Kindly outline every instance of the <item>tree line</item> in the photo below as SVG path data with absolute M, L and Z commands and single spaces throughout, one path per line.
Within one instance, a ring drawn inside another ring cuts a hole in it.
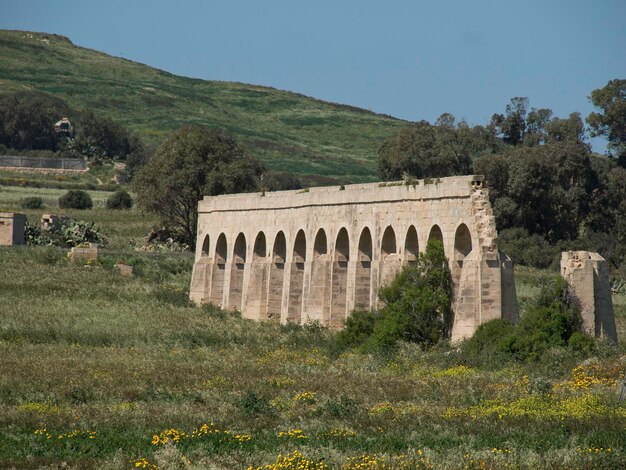
M 410 126 L 384 142 L 379 151 L 379 176 L 384 180 L 396 180 L 408 177 L 440 177 L 476 173 L 485 175 L 503 247 L 517 262 L 540 267 L 553 263 L 559 252 L 566 249 L 588 249 L 599 251 L 616 267 L 626 267 L 626 80 L 610 80 L 605 87 L 592 91 L 590 99 L 597 110 L 585 118 L 587 126 L 578 112 L 563 118 L 554 117 L 552 110 L 545 108 L 530 108 L 527 97 L 513 97 L 502 113 L 495 113 L 487 125 L 470 127 L 466 122 L 457 123 L 451 114 L 442 114 L 434 124 L 423 121 Z M 586 137 L 605 136 L 608 140 L 608 158 L 592 154 Z

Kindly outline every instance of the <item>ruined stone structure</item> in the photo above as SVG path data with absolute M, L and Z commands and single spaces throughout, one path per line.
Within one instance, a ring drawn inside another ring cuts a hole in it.
M 593 336 L 606 338 L 617 343 L 617 335 L 612 302 L 611 286 L 609 279 L 609 267 L 604 258 L 597 253 L 585 251 L 569 251 L 561 253 L 561 274 L 568 283 L 580 302 L 584 331 Z
M 24 232 L 26 221 L 26 215 L 21 213 L 5 212 L 0 212 L 0 245 L 10 246 L 15 245 L 25 245 L 25 236 Z
M 359 184 L 342 187 L 325 187 L 306 190 L 205 197 L 199 204 L 197 248 L 189 298 L 196 302 L 210 302 L 224 308 L 241 310 L 244 317 L 251 319 L 302 323 L 314 320 L 332 327 L 341 327 L 352 310 L 376 308 L 378 288 L 390 282 L 403 264 L 414 262 L 431 238 L 441 239 L 451 267 L 454 289 L 454 311 L 453 340 L 471 336 L 481 323 L 501 317 L 516 321 L 519 316 L 511 260 L 498 251 L 495 223 L 482 176 L 459 176 L 432 181 L 420 180 L 414 184 L 394 183 Z

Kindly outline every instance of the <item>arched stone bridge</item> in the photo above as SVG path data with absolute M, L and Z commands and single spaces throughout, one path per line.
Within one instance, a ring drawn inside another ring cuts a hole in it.
M 189 298 L 197 302 L 210 302 L 224 308 L 241 310 L 244 317 L 251 319 L 302 323 L 313 320 L 332 327 L 341 327 L 353 308 L 367 309 L 376 307 L 378 287 L 390 283 L 396 271 L 404 264 L 413 262 L 431 237 L 442 240 L 451 267 L 455 295 L 452 340 L 470 336 L 480 324 L 491 319 L 503 317 L 516 321 L 518 312 L 511 261 L 498 251 L 495 224 L 482 176 L 464 176 L 421 181 L 413 183 L 378 183 L 316 188 L 308 190 L 228 195 L 204 198 L 199 204 L 197 249 Z

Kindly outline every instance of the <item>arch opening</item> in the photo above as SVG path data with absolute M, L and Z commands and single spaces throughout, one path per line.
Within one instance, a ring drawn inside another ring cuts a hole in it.
M 207 234 L 204 239 L 201 250 L 201 256 L 203 257 L 207 257 L 209 256 L 210 242 L 210 238 L 208 234 Z
M 429 233 L 428 240 L 438 240 L 442 242 L 443 244 L 443 235 L 441 230 L 439 226 L 437 225 L 433 225 Z
M 404 253 L 404 261 L 409 264 L 413 264 L 416 263 L 419 255 L 419 245 L 417 232 L 414 226 L 412 224 L 407 231 L 405 240 Z
M 349 237 L 346 228 L 341 228 L 338 233 L 335 244 L 335 248 L 334 259 L 332 267 L 331 290 L 331 301 L 330 326 L 338 327 L 342 325 L 346 317 L 347 303 L 347 296 L 348 266 L 350 246 Z
M 267 320 L 280 321 L 280 317 L 282 306 L 283 287 L 286 252 L 286 239 L 283 232 L 279 231 L 275 239 L 272 252 L 272 260 L 270 264 L 269 282 L 268 289 L 268 302 L 266 316 Z
M 218 306 L 222 306 L 224 294 L 225 271 L 225 266 L 227 258 L 227 242 L 225 234 L 221 233 L 219 236 L 216 244 L 215 253 L 213 264 L 214 264 L 211 283 L 210 302 Z
M 231 271 L 229 298 L 229 308 L 241 310 L 242 302 L 244 273 L 246 258 L 246 240 L 243 233 L 239 233 L 235 241 Z
M 388 285 L 391 283 L 396 272 L 400 267 L 400 260 L 397 253 L 396 234 L 392 227 L 388 226 L 384 231 L 381 244 L 380 278 L 380 285 Z
M 358 250 L 359 254 L 359 258 L 356 263 L 355 290 L 355 309 L 369 309 L 371 304 L 371 272 L 372 250 L 372 237 L 369 228 L 365 227 L 362 231 L 359 240 Z
M 288 321 L 300 323 L 302 315 L 302 300 L 304 280 L 304 270 L 306 258 L 306 237 L 303 230 L 299 230 L 296 236 L 293 249 L 291 271 L 289 281 Z
M 454 284 L 457 285 L 460 279 L 462 267 L 465 259 L 472 250 L 472 243 L 471 234 L 466 224 L 462 223 L 456 229 L 454 241 L 454 260 L 452 273 Z
M 326 234 L 324 230 L 320 229 L 317 233 L 314 243 L 314 257 L 316 258 L 321 255 L 327 254 L 328 247 Z
M 330 262 L 327 257 L 328 251 L 328 246 L 326 234 L 323 229 L 319 229 L 314 240 L 313 251 L 313 262 L 311 268 L 311 274 L 309 292 L 306 309 L 306 313 L 310 320 L 317 321 L 324 323 L 328 321 L 329 303 L 329 291 L 327 286 L 330 275 Z
M 381 253 L 384 257 L 388 256 L 392 254 L 396 254 L 397 250 L 396 241 L 396 237 L 395 232 L 391 226 L 388 226 L 385 230 L 383 234 L 381 246 Z
M 253 253 L 253 258 L 265 258 L 267 253 L 266 248 L 266 238 L 264 232 L 259 232 L 255 240 L 254 248 Z
M 265 314 L 267 293 L 267 274 L 268 270 L 267 257 L 266 238 L 264 232 L 260 231 L 257 235 L 255 239 L 252 256 L 252 260 L 249 267 L 250 270 L 248 287 L 246 294 L 244 313 L 247 318 L 260 319 L 264 318 Z

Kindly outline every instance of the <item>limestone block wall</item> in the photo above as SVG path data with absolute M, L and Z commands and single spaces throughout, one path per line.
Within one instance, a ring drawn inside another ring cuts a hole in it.
M 13 245 L 25 245 L 25 239 L 24 230 L 26 222 L 26 217 L 24 213 L 0 212 L 0 245 L 12 246 Z
M 613 309 L 608 265 L 604 258 L 597 253 L 585 251 L 570 251 L 561 253 L 561 273 L 570 286 L 580 302 L 584 330 L 590 335 L 607 338 L 617 343 L 617 335 Z
M 199 204 L 197 248 L 189 298 L 196 302 L 210 302 L 225 308 L 241 310 L 244 317 L 259 320 L 302 323 L 313 320 L 332 327 L 341 327 L 352 310 L 376 308 L 378 288 L 390 282 L 404 264 L 414 262 L 431 238 L 441 239 L 451 267 L 455 292 L 453 340 L 470 336 L 481 323 L 504 316 L 516 320 L 518 313 L 510 262 L 498 251 L 495 223 L 482 176 L 461 176 L 407 185 L 401 182 L 361 184 L 296 191 L 228 195 L 204 198 Z

